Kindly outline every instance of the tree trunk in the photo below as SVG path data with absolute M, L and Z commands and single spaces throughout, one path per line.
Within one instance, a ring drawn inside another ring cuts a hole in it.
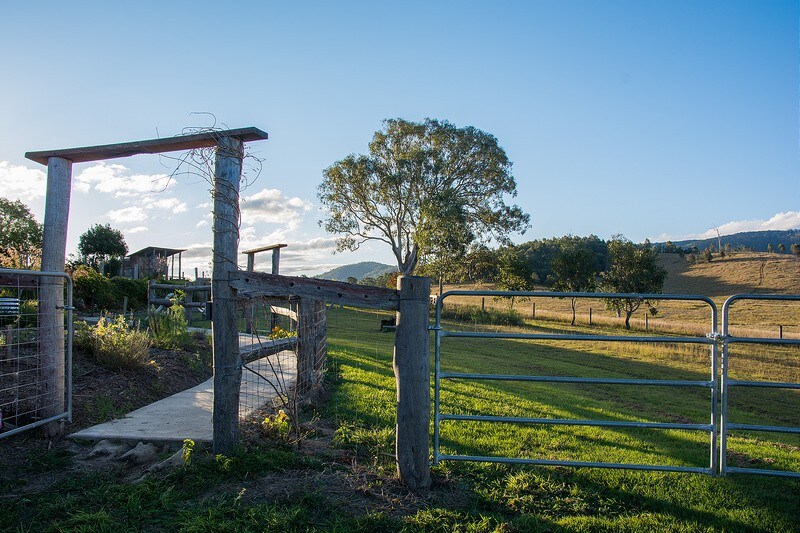
M 631 329 L 630 324 L 630 319 L 632 315 L 633 311 L 626 311 L 625 316 L 625 326 L 626 330 L 630 330 Z

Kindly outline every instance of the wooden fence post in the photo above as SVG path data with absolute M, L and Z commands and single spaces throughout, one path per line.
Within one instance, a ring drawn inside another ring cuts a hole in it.
M 41 418 L 48 418 L 64 412 L 66 408 L 65 387 L 65 347 L 63 278 L 44 277 L 41 282 L 39 309 L 40 376 L 39 405 Z M 68 223 L 71 187 L 72 161 L 58 157 L 49 157 L 48 163 L 41 267 L 41 271 L 64 272 L 67 228 Z M 44 435 L 50 437 L 58 435 L 62 432 L 62 424 L 52 423 L 43 427 Z
M 243 152 L 242 141 L 231 137 L 221 137 L 217 144 L 213 195 L 214 207 L 214 226 L 212 285 L 211 289 L 213 306 L 212 318 L 214 391 L 213 406 L 213 453 L 231 455 L 238 443 L 239 433 L 239 396 L 241 380 L 241 367 L 236 315 L 237 298 L 236 291 L 229 285 L 229 274 L 237 270 L 237 254 L 239 235 L 239 189 Z
M 430 281 L 428 277 L 400 276 L 397 281 L 399 300 L 393 362 L 397 394 L 396 457 L 398 475 L 411 490 L 430 487 L 429 444 L 430 402 L 430 362 L 428 325 L 429 321 Z

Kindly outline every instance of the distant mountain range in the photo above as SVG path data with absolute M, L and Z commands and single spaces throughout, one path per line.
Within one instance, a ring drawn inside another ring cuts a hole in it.
M 375 278 L 388 272 L 393 272 L 398 269 L 394 266 L 374 262 L 361 262 L 356 264 L 344 265 L 313 277 L 337 281 L 346 281 L 350 276 L 360 280 L 367 277 Z
M 796 243 L 800 244 L 800 229 L 793 229 L 791 230 L 774 230 L 766 231 L 744 232 L 728 235 L 723 235 L 720 239 L 723 247 L 728 243 L 735 249 L 742 246 L 751 247 L 756 251 L 767 252 L 769 244 L 772 244 L 776 252 L 779 244 L 785 244 L 787 254 L 790 251 L 791 245 Z M 672 241 L 673 245 L 683 248 L 690 248 L 695 245 L 699 250 L 703 250 L 713 244 L 716 249 L 717 243 L 717 237 L 712 238 L 677 241 Z M 656 245 L 662 245 L 666 243 L 653 243 Z

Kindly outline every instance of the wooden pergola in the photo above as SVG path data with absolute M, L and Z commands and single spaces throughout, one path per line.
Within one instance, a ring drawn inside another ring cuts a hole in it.
M 213 252 L 212 297 L 215 302 L 213 325 L 214 363 L 214 448 L 217 453 L 230 453 L 238 441 L 238 403 L 240 372 L 236 315 L 236 296 L 228 281 L 229 275 L 237 270 L 237 260 L 239 213 L 239 193 L 244 143 L 268 139 L 267 133 L 254 127 L 250 127 L 113 144 L 29 152 L 25 154 L 26 158 L 47 166 L 47 175 L 41 269 L 48 272 L 64 272 L 67 228 L 68 224 L 73 163 L 97 161 L 143 154 L 155 154 L 216 147 L 213 197 L 214 229 Z M 56 414 L 62 411 L 66 402 L 64 387 L 65 365 L 63 280 L 44 278 L 40 292 L 40 367 L 42 372 L 53 378 L 45 380 L 40 395 Z M 51 424 L 45 427 L 45 432 L 55 435 L 61 432 L 60 424 Z M 42 413 L 46 417 L 54 413 Z

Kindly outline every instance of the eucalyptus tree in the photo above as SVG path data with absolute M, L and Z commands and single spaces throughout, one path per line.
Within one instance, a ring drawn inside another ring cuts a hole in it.
M 340 235 L 337 239 L 337 251 L 355 250 L 369 240 L 383 242 L 392 249 L 400 274 L 411 275 L 422 257 L 429 256 L 462 257 L 471 243 L 496 241 L 507 245 L 511 233 L 526 231 L 530 218 L 518 206 L 506 204 L 506 198 L 516 196 L 516 182 L 511 172 L 512 164 L 494 136 L 473 127 L 459 128 L 446 121 L 427 119 L 419 123 L 398 119 L 390 119 L 383 122 L 383 128 L 375 133 L 369 145 L 369 154 L 352 154 L 326 168 L 317 194 L 327 213 L 327 218 L 320 222 L 328 232 Z
M 658 264 L 658 253 L 653 249 L 640 247 L 621 236 L 615 236 L 608 244 L 610 268 L 601 274 L 602 287 L 605 292 L 653 294 L 662 292 L 663 286 L 667 273 L 665 269 Z M 606 299 L 608 307 L 616 311 L 618 315 L 625 312 L 625 328 L 630 330 L 630 317 L 641 305 L 645 304 L 652 313 L 655 309 L 656 300 L 637 297 Z
M 551 262 L 552 273 L 549 280 L 555 290 L 566 292 L 591 292 L 595 290 L 597 277 L 599 272 L 596 266 L 596 259 L 594 254 L 581 239 L 565 239 L 558 252 Z M 576 314 L 576 298 L 572 296 L 571 301 L 572 320 L 571 325 L 575 326 Z

